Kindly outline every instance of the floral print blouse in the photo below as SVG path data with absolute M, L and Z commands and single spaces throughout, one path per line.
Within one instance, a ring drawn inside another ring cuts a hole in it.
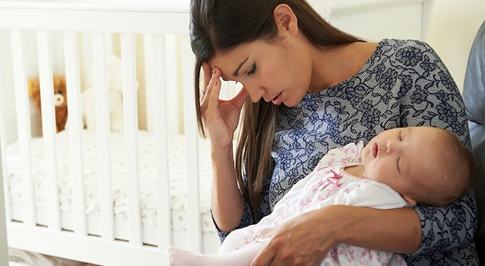
M 446 129 L 455 133 L 466 146 L 470 147 L 470 140 L 463 101 L 460 93 L 450 74 L 435 51 L 423 41 L 386 39 L 380 41 L 376 50 L 369 60 L 357 74 L 337 85 L 317 93 L 308 93 L 298 106 L 290 108 L 281 106 L 276 119 L 276 130 L 273 143 L 272 156 L 274 160 L 274 170 L 272 176 L 267 177 L 259 215 L 263 217 L 272 212 L 272 208 L 293 185 L 312 171 L 322 157 L 331 149 L 362 140 L 366 144 L 374 135 L 391 128 L 413 126 L 432 126 Z M 409 265 L 479 265 L 473 239 L 477 225 L 476 218 L 476 205 L 474 195 L 470 192 L 448 207 L 415 206 L 415 209 L 419 216 L 423 232 L 421 246 L 415 254 L 405 254 L 404 258 Z M 244 227 L 257 222 L 252 216 L 247 205 L 238 228 Z M 218 232 L 222 241 L 230 232 Z

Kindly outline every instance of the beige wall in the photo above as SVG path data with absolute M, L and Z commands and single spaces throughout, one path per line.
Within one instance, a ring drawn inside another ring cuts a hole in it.
M 445 63 L 453 76 L 461 91 L 463 88 L 464 78 L 468 56 L 471 45 L 479 27 L 485 19 L 485 1 L 481 0 L 435 0 L 431 12 L 428 37 L 427 41 L 437 52 Z

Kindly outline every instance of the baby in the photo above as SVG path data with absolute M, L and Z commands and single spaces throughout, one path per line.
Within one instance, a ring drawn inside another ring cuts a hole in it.
M 449 131 L 432 127 L 407 127 L 387 130 L 377 135 L 364 147 L 363 142 L 349 144 L 343 147 L 331 150 L 321 159 L 314 171 L 294 185 L 291 189 L 275 206 L 273 212 L 258 223 L 232 232 L 222 244 L 218 254 L 212 255 L 197 254 L 173 247 L 169 247 L 169 264 L 173 266 L 182 266 L 201 265 L 216 266 L 220 265 L 243 266 L 250 265 L 255 256 L 272 239 L 268 238 L 259 238 L 258 234 L 267 229 L 273 228 L 303 213 L 330 205 L 350 205 L 385 209 L 398 208 L 420 204 L 425 204 L 439 207 L 448 205 L 470 189 L 473 182 L 472 177 L 473 161 L 469 150 Z M 401 256 L 392 253 L 366 249 L 345 244 L 339 244 L 332 248 L 320 265 L 360 264 L 371 265 L 407 265 Z

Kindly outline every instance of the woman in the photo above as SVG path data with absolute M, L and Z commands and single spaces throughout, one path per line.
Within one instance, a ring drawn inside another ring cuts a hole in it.
M 232 230 L 253 224 L 271 212 L 274 205 L 297 181 L 309 174 L 326 152 L 333 148 L 363 139 L 367 142 L 375 135 L 389 128 L 412 126 L 433 126 L 453 131 L 468 148 L 470 142 L 462 98 L 448 71 L 434 51 L 425 43 L 409 40 L 382 40 L 378 43 L 366 42 L 342 32 L 325 22 L 304 0 L 253 0 L 247 1 L 225 0 L 191 0 L 191 44 L 196 57 L 195 79 L 199 80 L 202 67 L 204 75 L 204 86 L 200 89 L 196 84 L 196 104 L 201 131 L 209 136 L 211 143 L 213 170 L 212 214 L 222 241 Z M 476 252 L 472 241 L 476 225 L 476 208 L 474 198 L 470 193 L 448 207 L 439 208 L 419 205 L 412 209 L 378 210 L 348 206 L 330 206 L 306 213 L 283 224 L 276 230 L 267 232 L 263 237 L 273 238 L 256 257 L 252 265 L 314 265 L 324 257 L 333 245 L 343 243 L 367 248 L 404 254 L 405 261 L 411 265 L 478 265 Z M 221 85 L 220 78 L 240 82 L 244 87 L 233 99 L 226 101 L 219 100 Z M 242 112 L 242 120 L 237 148 L 234 158 L 232 141 Z

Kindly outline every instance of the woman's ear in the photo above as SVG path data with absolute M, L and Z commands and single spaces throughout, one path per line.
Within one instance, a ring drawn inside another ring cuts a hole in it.
M 285 33 L 286 32 L 291 34 L 292 35 L 296 35 L 298 32 L 298 25 L 297 18 L 293 11 L 288 5 L 284 4 L 279 4 L 274 10 L 273 17 L 274 15 L 275 24 L 276 24 L 278 28 L 279 34 Z

